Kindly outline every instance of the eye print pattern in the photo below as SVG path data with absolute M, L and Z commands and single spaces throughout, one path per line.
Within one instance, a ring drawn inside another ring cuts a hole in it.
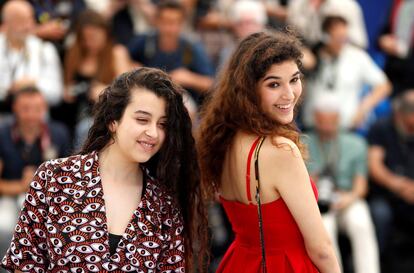
M 94 152 L 89 154 L 54 160 L 43 163 L 36 172 L 18 221 L 10 247 L 2 261 L 2 266 L 10 270 L 19 270 L 29 272 L 75 273 L 80 272 L 137 272 L 148 273 L 163 272 L 168 273 L 185 272 L 184 249 L 182 232 L 183 226 L 180 214 L 171 196 L 167 195 L 165 189 L 146 173 L 146 188 L 139 206 L 133 213 L 133 217 L 119 243 L 115 254 L 110 257 L 108 241 L 108 235 L 102 188 L 99 175 L 98 154 Z

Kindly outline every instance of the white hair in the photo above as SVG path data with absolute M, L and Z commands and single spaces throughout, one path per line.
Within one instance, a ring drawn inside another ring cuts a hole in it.
M 259 1 L 251 0 L 240 0 L 235 2 L 231 8 L 230 17 L 233 22 L 237 22 L 241 20 L 244 15 L 248 15 L 255 19 L 256 22 L 262 25 L 266 24 L 268 19 L 267 16 L 266 9 L 263 3 Z
M 339 113 L 339 111 L 341 104 L 340 100 L 338 96 L 328 91 L 326 91 L 316 97 L 315 100 L 313 107 L 313 112 L 328 113 Z

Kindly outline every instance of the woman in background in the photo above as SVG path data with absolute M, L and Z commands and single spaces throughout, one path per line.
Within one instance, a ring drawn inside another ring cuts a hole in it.
M 221 73 L 215 90 L 204 106 L 199 134 L 198 145 L 202 181 L 212 197 L 217 192 L 228 216 L 236 236 L 218 268 L 218 273 L 243 272 L 264 272 L 261 245 L 264 241 L 267 273 L 297 272 L 339 273 L 340 269 L 318 208 L 316 187 L 310 180 L 302 156 L 304 148 L 299 139 L 299 134 L 293 121 L 295 108 L 302 92 L 301 77 L 301 58 L 300 43 L 293 35 L 284 33 L 262 33 L 251 34 L 241 42 L 231 57 L 230 61 Z M 264 239 L 260 235 L 257 203 L 252 196 L 260 181 L 260 196 Z M 259 156 L 252 164 L 253 152 Z M 254 164 L 258 164 L 257 173 Z
M 133 68 L 127 49 L 123 45 L 115 44 L 112 39 L 110 26 L 106 19 L 96 12 L 89 10 L 85 10 L 80 14 L 76 24 L 74 42 L 67 50 L 64 61 L 64 82 L 65 84 L 63 109 L 59 109 L 57 113 L 72 130 L 76 123 L 85 117 L 89 116 L 92 103 L 96 101 L 101 90 L 112 82 L 115 77 Z

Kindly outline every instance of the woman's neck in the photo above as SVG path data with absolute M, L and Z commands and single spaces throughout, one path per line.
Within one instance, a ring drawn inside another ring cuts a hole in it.
M 129 184 L 142 183 L 142 179 L 137 179 L 142 177 L 142 171 L 138 163 L 132 161 L 127 159 L 114 145 L 110 145 L 102 150 L 99 154 L 100 173 L 110 179 L 107 181 L 113 181 L 117 183 Z

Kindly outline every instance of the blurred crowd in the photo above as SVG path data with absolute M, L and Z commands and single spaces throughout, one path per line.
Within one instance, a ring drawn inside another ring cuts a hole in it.
M 367 273 L 374 272 L 413 273 L 414 221 L 414 0 L 203 0 L 0 0 L 1 19 L 0 32 L 0 257 L 8 247 L 22 198 L 37 167 L 45 160 L 69 155 L 79 150 L 91 124 L 92 107 L 101 92 L 118 74 L 142 66 L 156 67 L 167 71 L 174 81 L 185 88 L 184 100 L 197 131 L 199 110 L 237 42 L 253 32 L 268 30 L 282 30 L 297 33 L 303 40 L 303 81 L 305 93 L 297 116 L 297 122 L 309 150 L 308 169 L 320 192 L 319 203 L 325 224 L 334 242 L 345 272 Z M 212 273 L 232 238 L 230 227 L 219 204 L 212 204 L 209 215 L 212 234 Z

